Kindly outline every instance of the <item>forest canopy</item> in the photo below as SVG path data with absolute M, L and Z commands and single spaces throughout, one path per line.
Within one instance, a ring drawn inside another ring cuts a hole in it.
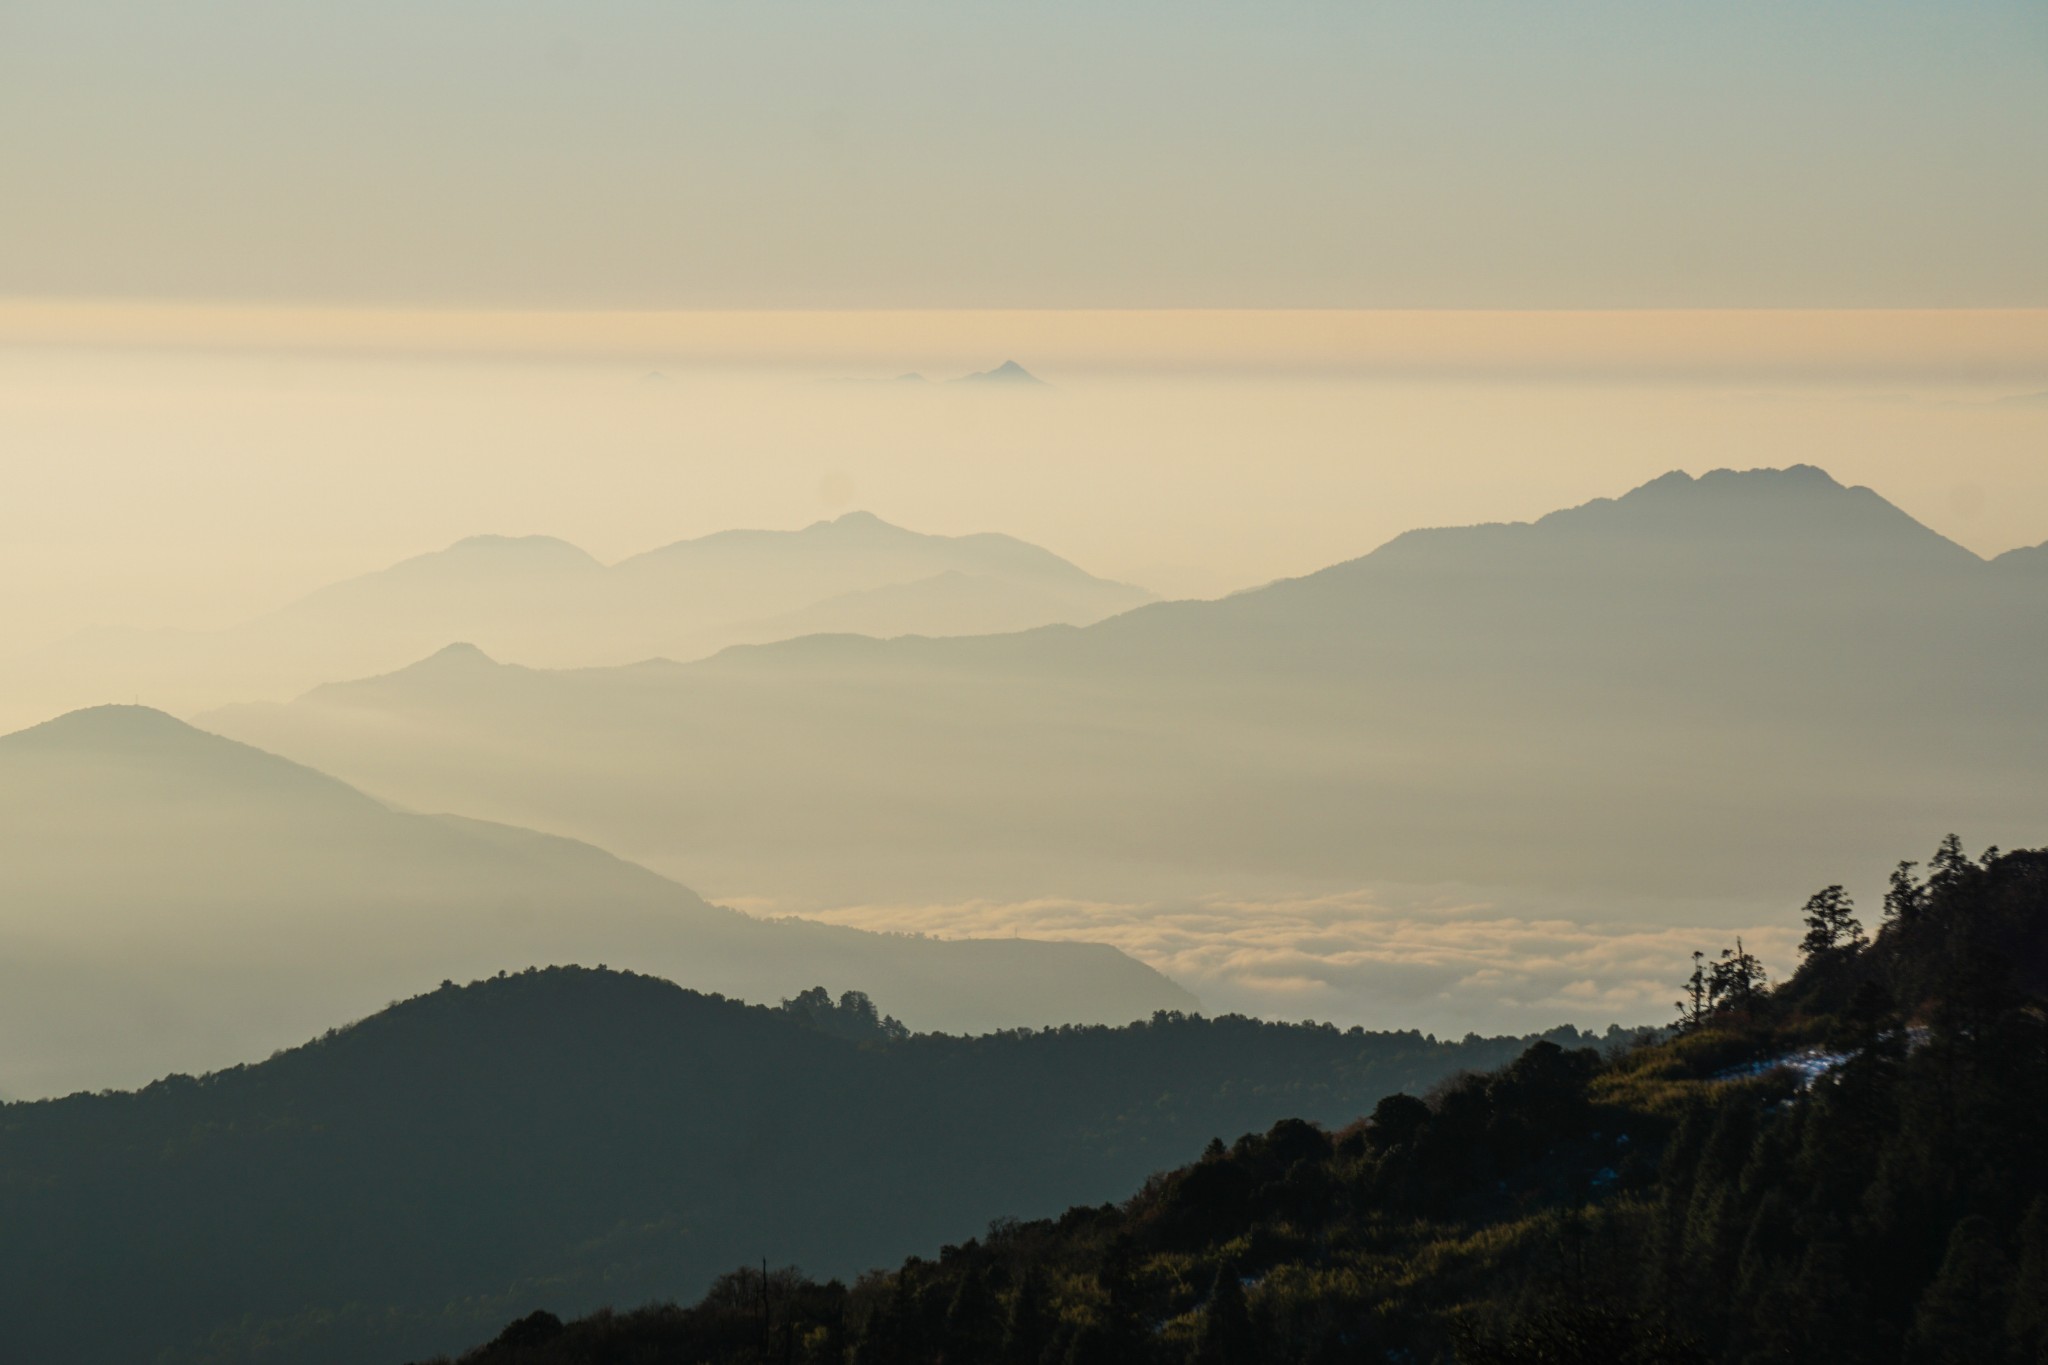
M 1213 1137 L 1295 1116 L 1339 1124 L 1394 1090 L 1423 1091 L 1458 1071 L 1496 1066 L 1527 1047 L 1529 1037 L 1459 1039 L 1165 1012 L 1129 1026 L 1022 1029 L 971 1037 L 909 1033 L 860 991 L 807 990 L 775 1006 L 748 1005 L 626 972 L 563 967 L 514 973 L 422 995 L 262 1063 L 199 1077 L 173 1076 L 140 1090 L 0 1107 L 0 1324 L 22 1357 L 303 1364 L 392 1360 L 459 1347 L 538 1307 L 566 1313 L 703 1292 L 726 1267 L 765 1256 L 839 1274 L 975 1233 L 994 1215 L 1034 1216 L 1122 1195 L 1149 1174 L 1188 1161 Z M 1598 1040 L 1567 1028 L 1547 1035 L 1574 1048 Z M 118 1285 L 123 1312 L 101 1312 L 108 1285 Z

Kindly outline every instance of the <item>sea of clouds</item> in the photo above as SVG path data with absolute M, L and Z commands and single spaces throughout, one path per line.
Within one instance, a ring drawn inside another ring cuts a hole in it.
M 1633 919 L 1606 913 L 1572 916 L 1528 899 L 1372 889 L 1283 899 L 1222 896 L 1142 903 L 1051 899 L 910 905 L 861 905 L 809 911 L 805 917 L 864 929 L 957 938 L 1010 936 L 1110 943 L 1196 992 L 1209 1015 L 1236 1012 L 1277 1019 L 1309 1019 L 1381 1029 L 1416 1028 L 1443 1036 L 1542 1029 L 1564 1022 L 1591 1027 L 1668 1022 L 1697 949 L 1713 957 L 1740 938 L 1778 978 L 1797 964 L 1797 916 L 1732 913 L 1728 906 L 1647 906 Z

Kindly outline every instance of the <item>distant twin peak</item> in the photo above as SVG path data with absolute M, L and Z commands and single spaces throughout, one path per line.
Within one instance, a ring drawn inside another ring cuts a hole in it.
M 1738 485 L 1761 492 L 1765 489 L 1840 490 L 1845 487 L 1819 466 L 1801 463 L 1781 468 L 1764 467 L 1741 470 L 1730 468 L 1713 469 L 1695 478 L 1684 470 L 1674 470 L 1649 481 L 1632 491 L 1639 493 L 1651 490 L 1673 490 L 1692 487 L 1710 488 L 1715 487 L 1732 488 Z

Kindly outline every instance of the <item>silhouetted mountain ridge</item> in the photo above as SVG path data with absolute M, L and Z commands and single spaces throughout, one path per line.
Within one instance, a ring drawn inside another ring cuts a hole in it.
M 255 1065 L 159 1081 L 137 1091 L 0 1107 L 0 1321 L 22 1359 L 325 1362 L 390 1359 L 452 1347 L 542 1303 L 577 1310 L 695 1289 L 733 1261 L 762 1255 L 842 1272 L 980 1231 L 996 1215 L 1040 1213 L 1108 1196 L 1194 1154 L 1208 1137 L 1297 1113 L 1340 1120 L 1394 1089 L 1425 1089 L 1453 1071 L 1505 1061 L 1528 1039 L 1464 1040 L 1164 1014 L 1136 1025 L 860 1043 L 821 1028 L 807 1015 L 700 995 L 649 976 L 556 967 L 440 988 Z M 83 1310 L 119 1283 L 120 1313 Z

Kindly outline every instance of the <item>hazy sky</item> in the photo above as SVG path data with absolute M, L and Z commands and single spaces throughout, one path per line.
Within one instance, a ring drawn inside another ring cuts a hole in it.
M 1358 554 L 1413 525 L 1535 515 L 1681 468 L 1811 461 L 1879 490 L 1984 553 L 2048 538 L 2048 345 L 2048 9 L 2036 3 L 1069 3 L 702 3 L 696 0 L 365 0 L 331 3 L 0 0 L 0 637 L 29 641 L 81 623 L 222 624 L 342 577 L 482 531 L 558 533 L 607 558 L 735 525 L 794 526 L 859 505 L 922 530 L 1007 530 L 1166 593 L 1216 593 Z M 1010 356 L 1056 382 L 1039 395 L 913 394 L 831 380 L 984 369 Z
M 1533 4 L 1044 0 L 1040 3 L 637 0 L 186 0 L 0 0 L 0 294 L 641 306 L 1999 306 L 2048 304 L 2048 8 L 2033 0 Z

